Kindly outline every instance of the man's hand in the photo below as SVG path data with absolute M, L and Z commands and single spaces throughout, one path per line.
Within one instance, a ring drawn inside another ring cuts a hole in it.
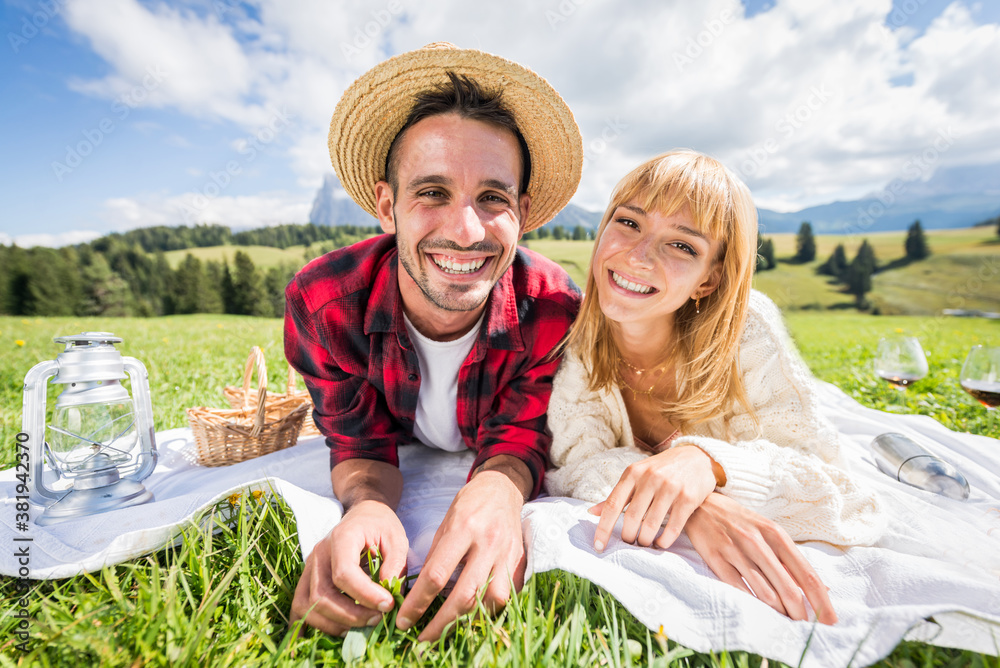
M 680 533 L 691 515 L 715 489 L 716 485 L 726 483 L 721 469 L 702 449 L 692 446 L 680 446 L 656 454 L 628 466 L 606 500 L 590 509 L 590 513 L 601 516 L 595 535 L 595 548 L 599 553 L 606 546 L 619 516 L 625 512 L 621 535 L 623 541 L 647 547 L 655 542 L 656 546 L 665 549 L 671 545 Z M 661 535 L 657 538 L 664 519 L 669 513 L 669 518 Z
M 509 456 L 499 456 L 487 461 L 488 469 L 478 471 L 456 496 L 437 532 L 422 570 L 398 611 L 396 621 L 397 628 L 408 629 L 421 617 L 434 599 L 446 586 L 457 567 L 463 565 L 461 574 L 441 608 L 419 635 L 419 640 L 436 640 L 448 624 L 475 607 L 477 594 L 484 585 L 483 602 L 491 610 L 503 607 L 511 595 L 511 581 L 518 591 L 523 585 L 525 558 L 521 526 L 521 510 L 525 495 L 531 490 L 531 477 L 523 463 Z
M 821 624 L 836 624 L 837 616 L 827 593 L 827 588 L 785 531 L 772 522 L 722 494 L 712 493 L 691 516 L 685 529 L 695 549 L 711 569 L 723 582 L 754 595 L 769 606 L 795 620 L 808 620 L 802 596 L 803 591 Z
M 307 624 L 332 635 L 341 635 L 353 627 L 374 625 L 395 605 L 392 595 L 373 580 L 361 567 L 362 556 L 372 547 L 377 548 L 383 559 L 378 579 L 402 576 L 405 571 L 408 541 L 405 531 L 394 510 L 399 501 L 402 488 L 402 476 L 396 467 L 379 461 L 356 459 L 340 463 L 330 472 L 334 493 L 347 509 L 341 520 L 324 539 L 318 543 L 308 558 L 296 588 L 291 611 L 292 623 L 304 618 Z
M 408 541 L 402 526 L 393 510 L 378 501 L 365 501 L 353 506 L 327 536 L 318 543 L 307 560 L 295 592 L 291 610 L 291 622 L 304 618 L 307 624 L 337 637 L 354 627 L 375 625 L 395 605 L 392 595 L 372 579 L 360 565 L 360 556 L 375 546 L 384 558 L 379 578 L 402 577 L 405 568 Z

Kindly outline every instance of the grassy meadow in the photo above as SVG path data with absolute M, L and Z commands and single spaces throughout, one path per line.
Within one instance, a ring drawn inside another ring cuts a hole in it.
M 278 498 L 262 504 L 249 497 L 215 507 L 201 527 L 190 527 L 177 547 L 70 580 L 36 582 L 28 595 L 31 633 L 27 654 L 16 648 L 15 620 L 6 613 L 0 620 L 0 666 L 348 665 L 387 666 L 545 665 L 750 667 L 777 664 L 743 653 L 697 654 L 642 626 L 611 597 L 584 580 L 559 572 L 536 575 L 498 617 L 468 616 L 460 620 L 452 637 L 432 645 L 417 643 L 415 634 L 380 625 L 366 639 L 356 634 L 346 641 L 307 630 L 300 635 L 287 630 L 290 601 L 302 568 L 294 519 Z M 870 316 L 851 310 L 816 310 L 814 305 L 835 306 L 850 300 L 814 278 L 812 267 L 784 264 L 758 277 L 758 285 L 785 308 L 788 325 L 807 363 L 818 377 L 836 384 L 868 407 L 930 415 L 952 429 L 1000 437 L 1000 420 L 990 421 L 985 410 L 958 386 L 957 375 L 968 348 L 977 344 L 1000 345 L 1000 321 L 936 316 Z M 142 359 L 149 371 L 156 429 L 186 426 L 185 408 L 196 405 L 225 406 L 222 387 L 238 383 L 251 345 L 260 345 L 266 353 L 271 389 L 282 391 L 287 370 L 282 351 L 281 320 L 217 315 L 197 315 L 142 319 L 0 317 L 0 466 L 13 466 L 15 436 L 20 428 L 22 381 L 31 366 L 60 352 L 52 337 L 89 330 L 110 331 L 123 338 L 122 353 Z M 897 331 L 919 336 L 928 354 L 930 373 L 901 394 L 874 378 L 870 361 L 879 337 Z M 906 641 L 878 665 L 887 667 L 1000 666 L 998 659 Z M 989 261 L 1000 248 L 975 231 L 927 234 L 935 257 L 978 255 Z M 530 241 L 532 247 L 564 264 L 580 284 L 590 253 L 590 242 Z M 902 254 L 902 234 L 880 236 L 876 252 L 882 263 Z M 794 235 L 775 235 L 778 257 L 794 253 Z M 7 602 L 18 598 L 14 580 L 0 577 L 0 593 Z M 817 237 L 819 263 L 829 255 L 837 238 Z M 980 289 L 990 300 L 998 296 L 994 280 Z M 232 523 L 219 519 L 236 511 Z
M 867 298 L 882 315 L 936 315 L 945 309 L 971 309 L 1000 312 L 1000 240 L 993 225 L 975 228 L 925 231 L 932 255 L 926 260 L 884 271 L 873 276 L 873 289 Z M 815 261 L 803 264 L 790 263 L 796 251 L 796 235 L 791 233 L 764 235 L 774 241 L 778 265 L 775 269 L 759 272 L 754 279 L 755 287 L 767 294 L 786 311 L 813 309 L 854 309 L 855 299 L 827 277 L 815 271 L 831 254 L 837 244 L 844 244 L 848 259 L 852 259 L 865 238 L 872 246 L 881 267 L 903 258 L 906 232 L 896 231 L 853 236 L 815 235 L 817 253 Z M 530 240 L 525 245 L 560 263 L 579 286 L 583 284 L 593 242 L 544 240 Z

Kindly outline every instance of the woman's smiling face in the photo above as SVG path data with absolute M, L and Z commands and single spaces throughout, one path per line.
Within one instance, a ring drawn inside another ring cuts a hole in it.
M 673 322 L 674 315 L 688 300 L 708 295 L 717 287 L 719 278 L 717 258 L 720 246 L 718 241 L 699 231 L 686 207 L 669 216 L 656 211 L 645 211 L 634 199 L 617 207 L 602 234 L 594 257 L 593 270 L 600 307 L 607 318 L 620 324 L 644 322 Z

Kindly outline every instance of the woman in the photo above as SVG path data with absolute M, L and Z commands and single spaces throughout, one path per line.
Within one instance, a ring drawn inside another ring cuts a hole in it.
M 747 187 L 715 159 L 690 151 L 673 151 L 638 166 L 617 185 L 597 233 L 581 311 L 566 340 L 566 353 L 556 376 L 548 411 L 553 467 L 544 480 L 549 494 L 580 498 L 597 503 L 592 512 L 601 514 L 594 547 L 602 551 L 620 514 L 624 513 L 622 540 L 667 548 L 714 490 L 769 519 L 798 541 L 819 540 L 838 545 L 869 545 L 879 537 L 883 522 L 877 497 L 852 480 L 841 457 L 838 433 L 820 414 L 810 374 L 795 352 L 774 303 L 751 288 L 757 245 L 756 210 Z

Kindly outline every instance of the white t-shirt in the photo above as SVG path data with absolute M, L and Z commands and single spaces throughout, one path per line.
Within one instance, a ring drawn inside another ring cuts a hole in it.
M 473 346 L 483 321 L 483 316 L 470 331 L 458 339 L 444 342 L 436 341 L 423 336 L 403 314 L 407 331 L 417 353 L 421 375 L 414 429 L 414 436 L 423 444 L 450 452 L 458 452 L 467 449 L 458 427 L 457 408 L 457 388 L 458 372 Z

